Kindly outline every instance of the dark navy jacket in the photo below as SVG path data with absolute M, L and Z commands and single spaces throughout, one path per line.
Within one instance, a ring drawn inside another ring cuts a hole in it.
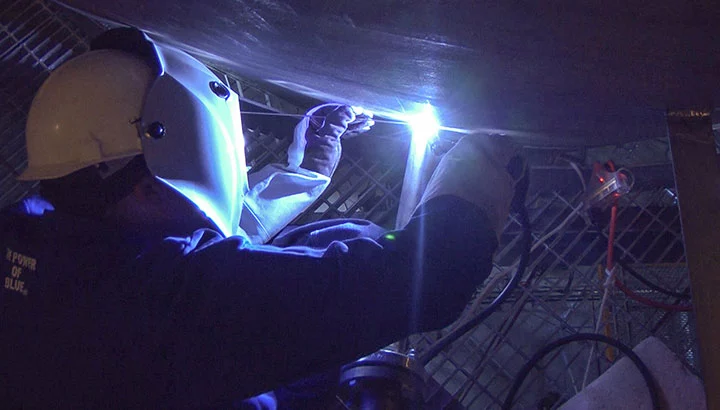
M 253 246 L 238 237 L 225 238 L 211 230 L 190 231 L 186 237 L 163 237 L 152 233 L 130 234 L 105 224 L 52 211 L 38 198 L 32 198 L 0 213 L 0 367 L 0 401 L 3 407 L 191 407 L 222 406 L 233 400 L 266 391 L 284 383 L 352 361 L 413 332 L 444 327 L 458 317 L 474 290 L 489 274 L 496 240 L 483 213 L 468 202 L 450 196 L 430 200 L 403 230 L 378 235 L 377 227 L 362 221 L 321 222 L 288 233 L 275 242 L 284 245 L 303 243 L 295 247 Z

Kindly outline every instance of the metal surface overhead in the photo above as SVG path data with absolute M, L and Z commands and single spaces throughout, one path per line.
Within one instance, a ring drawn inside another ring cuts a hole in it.
M 439 107 L 444 125 L 466 129 L 489 128 L 532 132 L 524 143 L 562 145 L 597 145 L 665 136 L 664 112 L 670 106 L 700 103 L 720 97 L 720 13 L 714 1 L 661 0 L 657 2 L 584 0 L 576 2 L 523 0 L 508 2 L 369 1 L 231 0 L 118 1 L 62 0 L 67 5 L 111 21 L 136 26 L 211 61 L 230 72 L 323 99 L 362 104 L 388 116 L 395 116 L 426 100 Z

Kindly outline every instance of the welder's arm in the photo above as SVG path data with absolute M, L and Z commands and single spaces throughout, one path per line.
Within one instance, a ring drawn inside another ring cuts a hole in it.
M 313 373 L 344 364 L 412 333 L 444 327 L 458 317 L 475 289 L 488 275 L 497 241 L 495 231 L 498 221 L 482 207 L 486 198 L 454 192 L 460 185 L 461 167 L 467 167 L 469 183 L 479 170 L 463 162 L 463 156 L 451 156 L 437 168 L 446 183 L 430 183 L 424 202 L 404 228 L 373 240 L 365 238 L 333 243 L 325 249 L 263 247 L 246 249 L 238 238 L 230 238 L 200 248 L 189 255 L 183 267 L 184 283 L 195 284 L 192 288 L 178 290 L 175 305 L 183 308 L 167 312 L 173 322 L 183 325 L 162 335 L 163 351 L 175 360 L 156 371 L 174 378 L 171 384 L 188 385 L 188 380 L 196 380 L 198 388 L 210 395 L 202 398 L 218 404 L 224 399 L 249 396 Z M 481 183 L 500 195 L 499 181 Z M 461 188 L 479 194 L 478 186 Z M 482 169 L 487 179 L 494 176 Z M 505 198 L 500 197 L 497 212 Z M 475 148 L 459 146 L 466 151 Z
M 257 244 L 262 244 L 267 242 L 296 218 L 321 196 L 330 184 L 330 178 L 319 173 L 300 168 L 294 171 L 288 170 L 286 166 L 279 164 L 269 164 L 258 171 L 248 175 L 249 190 L 244 200 L 240 226 L 252 243 Z
M 288 150 L 288 164 L 270 164 L 258 171 L 248 175 L 249 192 L 245 196 L 240 226 L 254 244 L 266 243 L 296 218 L 318 199 L 329 185 L 331 177 L 340 159 L 341 153 L 341 140 L 368 131 L 373 124 L 372 115 L 341 104 L 324 104 L 310 110 L 295 128 L 293 142 Z
M 310 374 L 349 362 L 415 332 L 445 327 L 458 317 L 475 289 L 488 276 L 497 242 L 487 217 L 470 202 L 451 196 L 430 199 L 404 229 L 387 234 L 376 241 L 364 238 L 334 243 L 326 249 L 290 248 L 243 249 L 241 240 L 232 237 L 189 254 L 182 282 L 193 286 L 179 290 L 174 299 L 176 308 L 160 316 L 179 326 L 158 325 L 164 332 L 150 339 L 160 339 L 164 356 L 173 359 L 164 362 L 159 358 L 153 371 L 171 379 L 164 381 L 174 386 L 193 386 L 204 393 L 204 397 L 176 397 L 189 407 L 208 403 L 194 400 L 211 400 L 209 404 L 221 404 L 224 399 L 248 397 Z

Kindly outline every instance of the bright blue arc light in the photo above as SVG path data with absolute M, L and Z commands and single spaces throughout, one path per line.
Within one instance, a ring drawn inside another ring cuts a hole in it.
M 412 132 L 412 139 L 419 145 L 424 145 L 432 141 L 438 134 L 441 127 L 434 108 L 429 103 L 425 103 L 419 111 L 408 118 L 407 122 Z

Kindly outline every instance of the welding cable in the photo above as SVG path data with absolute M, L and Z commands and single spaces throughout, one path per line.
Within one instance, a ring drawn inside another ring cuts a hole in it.
M 629 288 L 623 283 L 619 279 L 615 278 L 614 285 L 627 296 L 631 299 L 636 301 L 642 304 L 655 308 L 671 311 L 676 311 L 683 312 L 692 311 L 692 305 L 668 304 L 652 300 L 638 294 Z
M 571 161 L 569 161 L 570 166 L 572 167 L 578 176 L 583 188 L 583 192 L 587 192 L 587 186 L 584 178 L 582 172 L 579 167 L 575 162 Z
M 474 306 L 479 306 L 484 299 L 488 296 L 501 280 L 509 276 L 511 272 L 518 266 L 519 262 L 515 262 L 504 270 L 493 276 L 488 280 L 487 284 L 477 296 L 473 298 L 474 300 L 471 310 L 476 310 Z M 531 253 L 538 249 L 539 247 L 544 245 L 549 239 L 562 230 L 579 214 L 584 204 L 580 203 L 577 207 L 573 208 L 570 214 L 560 223 L 553 229 L 534 242 L 530 250 Z M 571 283 L 571 277 L 568 282 L 569 286 Z
M 517 183 L 515 195 L 510 209 L 515 212 L 522 228 L 522 234 L 520 242 L 521 246 L 521 254 L 517 269 L 505 287 L 495 299 L 480 313 L 452 330 L 446 335 L 428 348 L 419 358 L 419 363 L 425 365 L 446 348 L 469 331 L 479 325 L 498 309 L 501 305 L 510 295 L 515 290 L 524 274 L 529 261 L 532 238 L 529 217 L 524 203 L 529 185 L 529 176 L 526 168 L 524 173 Z
M 576 162 L 569 158 L 564 156 L 565 155 L 560 155 L 559 159 L 566 161 L 576 173 L 579 179 L 583 189 L 583 192 L 587 192 L 587 185 L 585 179 L 579 166 Z
M 650 331 L 649 334 L 654 334 L 667 323 L 667 321 L 674 312 L 670 311 L 665 311 L 661 318 L 659 319 Z M 680 299 L 676 299 L 675 303 L 680 303 L 681 301 Z M 685 290 L 689 292 L 689 287 L 688 286 Z
M 502 410 L 510 410 L 515 397 L 520 388 L 532 369 L 546 356 L 554 350 L 571 343 L 582 341 L 592 341 L 604 343 L 614 347 L 621 351 L 627 358 L 631 360 L 640 372 L 644 380 L 649 391 L 652 406 L 653 410 L 661 410 L 660 393 L 660 389 L 655 379 L 646 365 L 632 349 L 618 340 L 600 334 L 588 333 L 579 333 L 559 339 L 549 344 L 538 351 L 528 360 L 518 373 L 508 394 L 502 406 Z
M 526 289 L 525 293 L 516 302 L 514 315 L 511 310 L 512 318 L 509 314 L 500 326 L 500 330 L 496 332 L 488 347 L 478 361 L 473 372 L 460 389 L 453 396 L 460 404 L 464 400 L 471 390 L 473 383 L 477 381 L 485 367 L 485 362 L 491 352 L 499 348 L 501 344 L 515 324 L 527 302 L 530 290 L 535 279 L 539 279 L 547 270 L 548 266 L 537 266 L 532 271 L 524 284 L 521 282 L 519 286 Z
M 664 288 L 656 284 L 649 280 L 629 266 L 628 262 L 625 260 L 620 260 L 616 262 L 623 270 L 648 287 L 653 290 L 668 296 L 675 297 L 680 299 L 687 300 L 691 299 L 690 294 L 686 293 L 681 293 L 672 291 Z
M 546 242 L 550 238 L 559 232 L 563 229 L 572 221 L 575 216 L 579 214 L 585 204 L 581 202 L 577 207 L 573 208 L 570 214 L 559 224 L 552 230 L 536 241 L 531 248 L 531 252 L 534 251 Z
M 683 293 L 671 291 L 660 286 L 652 282 L 630 267 L 629 263 L 626 259 L 617 261 L 617 264 L 626 272 L 651 289 L 659 293 L 682 300 L 690 300 L 691 296 L 688 292 Z M 632 299 L 644 304 L 658 308 L 673 311 L 687 311 L 691 310 L 691 306 L 676 304 L 665 304 L 653 301 L 634 292 L 618 279 L 615 279 L 614 285 L 625 294 Z M 623 251 L 615 247 L 615 251 Z

